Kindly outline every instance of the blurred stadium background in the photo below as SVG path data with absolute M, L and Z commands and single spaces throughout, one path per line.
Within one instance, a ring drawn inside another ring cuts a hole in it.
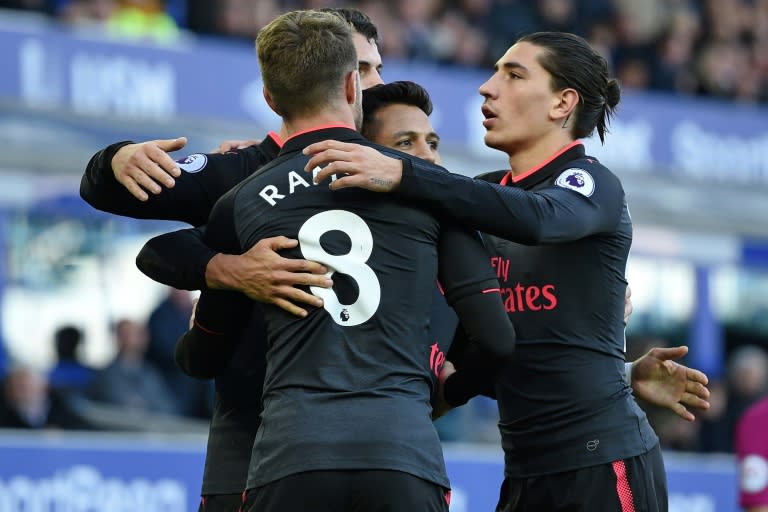
M 689 344 L 688 364 L 706 371 L 711 379 L 712 409 L 691 424 L 646 406 L 666 450 L 673 512 L 737 511 L 732 435 L 735 419 L 768 388 L 768 0 L 407 0 L 347 2 L 247 0 L 0 0 L 0 374 L 2 381 L 0 429 L 0 511 L 191 510 L 197 499 L 211 389 L 178 377 L 167 350 L 189 313 L 190 298 L 152 283 L 134 268 L 134 257 L 146 238 L 181 225 L 124 219 L 96 212 L 78 198 L 79 179 L 91 154 L 114 141 L 188 137 L 189 144 L 179 155 L 210 151 L 225 139 L 258 138 L 278 124 L 263 104 L 252 40 L 260 27 L 280 12 L 294 8 L 354 5 L 369 14 L 380 29 L 385 80 L 409 79 L 424 85 L 434 97 L 433 122 L 441 137 L 446 168 L 468 174 L 506 167 L 505 159 L 483 146 L 477 90 L 493 62 L 520 33 L 541 29 L 573 31 L 587 37 L 607 58 L 625 93 L 605 147 L 590 139 L 588 149 L 620 175 L 627 192 L 636 232 L 628 273 L 635 310 L 627 327 L 629 357 L 633 359 L 655 345 Z M 455 490 L 452 511 L 490 511 L 502 472 L 493 403 L 478 399 L 438 421 Z M 120 346 L 153 385 L 104 392 Z

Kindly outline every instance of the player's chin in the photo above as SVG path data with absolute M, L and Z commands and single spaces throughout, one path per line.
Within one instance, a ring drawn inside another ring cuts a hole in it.
M 493 149 L 504 150 L 504 142 L 502 137 L 497 133 L 490 130 L 485 133 L 484 139 L 485 145 Z

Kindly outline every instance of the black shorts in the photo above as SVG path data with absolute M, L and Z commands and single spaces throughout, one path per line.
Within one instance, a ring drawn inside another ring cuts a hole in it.
M 198 511 L 199 512 L 241 512 L 244 498 L 242 493 L 236 494 L 226 494 L 208 495 L 202 496 Z
M 666 476 L 660 449 L 658 445 L 647 453 L 619 461 L 565 472 L 522 479 L 506 478 L 502 484 L 496 512 L 530 512 L 566 510 L 572 512 L 668 512 L 668 498 Z
M 252 512 L 275 512 L 298 511 L 327 512 L 400 512 L 407 511 L 430 512 L 447 512 L 450 500 L 450 491 L 440 486 L 404 472 L 383 470 L 336 470 L 332 471 L 309 471 L 288 476 L 260 487 L 248 490 L 243 511 Z

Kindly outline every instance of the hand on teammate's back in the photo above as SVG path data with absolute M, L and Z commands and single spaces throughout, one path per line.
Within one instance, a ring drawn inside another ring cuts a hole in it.
M 329 185 L 334 190 L 349 187 L 358 187 L 377 192 L 390 192 L 396 189 L 401 181 L 403 168 L 401 159 L 388 156 L 371 147 L 331 140 L 326 140 L 309 145 L 303 151 L 305 155 L 312 156 L 305 167 L 305 171 L 314 172 L 315 167 L 323 167 L 314 177 L 314 182 L 319 183 L 332 176 L 336 176 L 336 180 Z
M 334 282 L 326 275 L 328 271 L 326 267 L 316 262 L 301 259 L 283 258 L 277 251 L 296 247 L 299 241 L 280 236 L 261 240 L 245 253 L 240 255 L 217 254 L 208 264 L 206 271 L 207 284 L 212 288 L 238 290 L 254 300 L 275 305 L 294 315 L 302 317 L 307 315 L 307 311 L 296 303 L 303 303 L 315 307 L 323 307 L 323 301 L 318 297 L 297 287 L 300 286 L 311 286 L 330 288 Z
M 632 387 L 635 395 L 649 403 L 670 409 L 684 419 L 688 421 L 694 421 L 695 417 L 688 409 L 689 407 L 701 410 L 709 409 L 709 391 L 706 386 L 708 382 L 707 376 L 703 372 L 682 365 L 674 361 L 684 356 L 688 351 L 688 347 L 684 346 L 667 348 L 654 348 L 633 363 L 632 376 Z
M 176 139 L 153 140 L 136 144 L 129 144 L 120 148 L 114 156 L 111 163 L 115 179 L 126 188 L 133 196 L 142 201 L 147 201 L 149 197 L 147 192 L 157 195 L 162 191 L 161 185 L 170 188 L 174 186 L 176 177 L 180 176 L 181 172 L 177 164 L 168 152 L 176 151 L 184 147 L 188 141 L 184 136 Z

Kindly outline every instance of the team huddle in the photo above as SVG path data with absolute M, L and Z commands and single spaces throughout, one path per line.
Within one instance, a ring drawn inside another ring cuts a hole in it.
M 448 511 L 450 484 L 433 419 L 481 394 L 497 399 L 505 471 L 496 511 L 667 511 L 667 483 L 658 439 L 632 394 L 693 420 L 688 408 L 707 408 L 706 375 L 673 362 L 686 348 L 656 349 L 633 363 L 625 363 L 624 325 L 631 310 L 625 271 L 632 240 L 632 225 L 620 179 L 585 152 L 580 140 L 596 131 L 602 141 L 621 93 L 604 60 L 582 39 L 569 33 L 541 32 L 522 37 L 498 60 L 491 77 L 481 87 L 486 145 L 508 155 L 510 170 L 469 177 L 440 168 L 439 137 L 428 119 L 433 109 L 427 91 L 413 82 L 382 83 L 377 29 L 364 14 L 351 8 L 285 12 L 260 31 L 256 43 L 265 101 L 282 119 L 281 128 L 260 140 L 224 142 L 219 152 L 176 161 L 167 154 L 184 146 L 184 139 L 114 144 L 93 155 L 83 176 L 80 195 L 95 208 L 130 217 L 181 220 L 194 227 L 152 238 L 137 256 L 137 266 L 153 279 L 177 288 L 202 291 L 189 329 L 176 344 L 176 360 L 182 372 L 217 382 L 200 503 L 201 511 Z

